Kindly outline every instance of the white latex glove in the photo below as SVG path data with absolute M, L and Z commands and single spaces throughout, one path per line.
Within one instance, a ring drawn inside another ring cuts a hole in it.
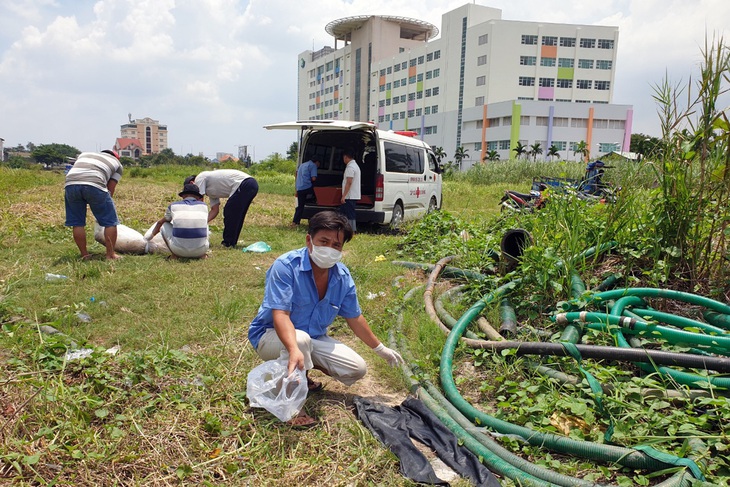
M 396 351 L 387 347 L 386 347 L 381 343 L 372 350 L 382 358 L 387 361 L 388 364 L 393 367 L 404 361 L 400 354 Z

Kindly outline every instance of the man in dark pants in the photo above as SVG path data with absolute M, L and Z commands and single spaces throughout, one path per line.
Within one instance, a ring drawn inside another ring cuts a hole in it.
M 258 184 L 255 178 L 242 171 L 231 169 L 222 169 L 213 171 L 205 171 L 185 179 L 185 184 L 194 183 L 199 187 L 200 193 L 208 196 L 210 200 L 210 208 L 208 218 L 208 224 L 216 217 L 220 210 L 220 198 L 228 198 L 223 211 L 224 227 L 222 245 L 229 248 L 234 248 L 237 244 L 249 206 L 258 193 Z
M 317 177 L 317 170 L 321 164 L 318 157 L 313 158 L 301 164 L 297 171 L 295 184 L 297 197 L 297 207 L 293 216 L 292 227 L 300 224 L 305 204 L 307 199 L 314 196 L 314 191 L 313 184 Z

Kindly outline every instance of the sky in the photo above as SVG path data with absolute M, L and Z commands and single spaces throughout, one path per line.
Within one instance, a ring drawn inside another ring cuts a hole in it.
M 296 136 L 293 132 L 264 130 L 263 125 L 296 120 L 297 61 L 299 52 L 335 45 L 324 26 L 333 20 L 356 15 L 396 15 L 427 21 L 441 28 L 441 15 L 469 1 L 423 0 L 407 2 L 381 0 L 0 0 L 0 136 L 7 146 L 56 143 L 69 144 L 85 152 L 112 147 L 130 113 L 133 119 L 149 117 L 168 127 L 169 147 L 178 155 L 201 153 L 210 159 L 220 152 L 237 154 L 239 146 L 246 145 L 256 162 L 276 152 L 284 155 Z M 634 105 L 633 133 L 661 136 L 653 88 L 667 78 L 674 84 L 685 84 L 697 74 L 706 37 L 723 36 L 730 40 L 730 0 L 605 0 L 601 2 L 562 0 L 475 0 L 477 4 L 501 9 L 503 20 L 606 25 L 620 27 L 613 103 Z

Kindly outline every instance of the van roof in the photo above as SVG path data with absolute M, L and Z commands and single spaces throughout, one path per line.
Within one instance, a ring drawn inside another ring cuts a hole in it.
M 295 121 L 266 125 L 263 127 L 270 130 L 281 129 L 300 129 L 305 130 L 309 129 L 324 130 L 350 130 L 373 129 L 377 129 L 376 125 L 369 122 L 365 122 L 338 120 L 304 120 L 302 121 Z

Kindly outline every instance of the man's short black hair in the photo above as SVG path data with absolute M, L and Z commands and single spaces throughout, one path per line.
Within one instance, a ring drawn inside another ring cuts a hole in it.
M 312 237 L 321 230 L 334 230 L 338 232 L 343 231 L 343 243 L 349 242 L 352 238 L 353 232 L 348 220 L 343 214 L 333 211 L 328 210 L 326 211 L 322 211 L 312 216 L 309 220 L 308 234 Z
M 342 156 L 347 156 L 352 159 L 356 158 L 355 157 L 355 150 L 351 148 L 345 148 L 342 153 L 344 155 Z

